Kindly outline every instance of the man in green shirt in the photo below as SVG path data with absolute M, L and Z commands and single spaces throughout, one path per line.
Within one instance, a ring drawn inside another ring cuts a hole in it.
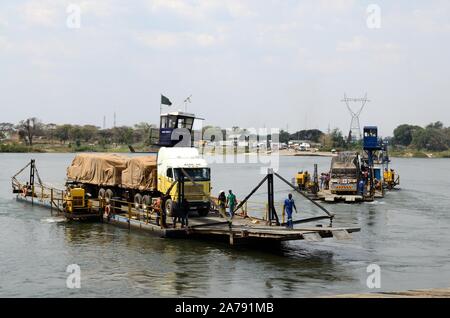
M 229 193 L 227 197 L 227 204 L 229 208 L 229 213 L 230 217 L 233 217 L 234 215 L 234 209 L 236 206 L 236 197 L 233 193 L 232 190 L 229 190 Z

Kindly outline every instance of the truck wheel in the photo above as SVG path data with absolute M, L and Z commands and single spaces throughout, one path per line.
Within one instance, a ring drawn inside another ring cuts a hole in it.
M 104 188 L 100 188 L 99 192 L 98 193 L 98 199 L 104 199 L 105 197 L 105 192 L 106 192 Z
M 151 205 L 151 201 L 152 201 L 150 196 L 148 195 L 144 195 L 142 201 L 143 205 L 145 205 L 145 208 L 149 208 Z
M 165 210 L 166 216 L 171 217 L 173 212 L 173 201 L 171 199 L 167 199 L 165 205 Z
M 201 209 L 198 210 L 198 215 L 202 217 L 204 217 L 208 215 L 209 213 L 209 209 L 205 208 Z
M 106 203 L 110 203 L 110 200 L 113 198 L 114 194 L 112 190 L 111 189 L 107 189 L 105 192 L 104 198 L 105 198 Z
M 134 200 L 135 208 L 138 209 L 139 209 L 142 203 L 143 197 L 142 199 L 142 195 L 138 193 L 134 196 Z

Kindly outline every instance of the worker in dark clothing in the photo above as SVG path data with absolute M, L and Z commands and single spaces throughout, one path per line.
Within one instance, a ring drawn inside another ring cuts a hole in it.
M 298 213 L 295 204 L 294 200 L 292 199 L 292 195 L 290 192 L 287 199 L 285 199 L 283 208 L 287 215 L 287 228 L 292 229 L 293 227 L 292 218 L 292 214 L 294 208 L 295 210 L 295 212 Z
M 183 199 L 182 208 L 182 213 L 181 222 L 182 226 L 183 226 L 187 227 L 189 222 L 188 220 L 189 212 L 189 203 L 187 199 L 185 198 Z
M 225 192 L 226 191 L 222 190 L 219 195 L 218 198 L 218 204 L 219 214 L 222 216 L 226 216 L 226 197 Z

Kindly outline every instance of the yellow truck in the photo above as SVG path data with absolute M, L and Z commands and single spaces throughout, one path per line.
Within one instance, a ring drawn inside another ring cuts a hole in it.
M 211 188 L 210 177 L 210 169 L 205 161 L 199 154 L 197 149 L 184 147 L 164 148 L 159 149 L 157 156 L 153 155 L 137 157 L 129 157 L 113 154 L 78 154 L 67 169 L 66 196 L 66 205 L 65 209 L 67 213 L 76 213 L 76 211 L 89 210 L 89 198 L 97 199 L 108 204 L 111 200 L 133 202 L 136 208 L 147 207 L 153 204 L 156 199 L 162 199 L 165 203 L 163 208 L 167 216 L 176 215 L 178 211 L 187 208 L 191 211 L 195 211 L 201 216 L 205 216 L 209 213 Z

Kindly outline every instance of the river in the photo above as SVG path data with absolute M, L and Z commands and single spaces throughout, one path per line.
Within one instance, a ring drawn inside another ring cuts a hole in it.
M 336 214 L 334 226 L 360 226 L 362 232 L 353 234 L 351 240 L 339 241 L 329 238 L 321 242 L 289 242 L 277 251 L 264 251 L 240 247 L 230 247 L 223 243 L 164 239 L 100 223 L 67 223 L 51 216 L 48 209 L 16 201 L 11 192 L 11 177 L 31 159 L 35 158 L 42 180 L 59 187 L 64 183 L 65 170 L 73 158 L 74 154 L 0 154 L 0 297 L 300 297 L 362 292 L 450 287 L 450 159 L 407 159 L 393 158 L 393 166 L 401 176 L 400 190 L 389 192 L 385 198 L 371 203 L 345 204 L 326 204 L 327 208 Z M 213 191 L 233 189 L 241 200 L 263 177 L 260 169 L 264 164 L 211 162 Z M 319 164 L 319 170 L 327 170 L 330 158 L 318 157 L 279 157 L 279 173 L 290 180 L 297 170 L 312 170 L 314 162 Z M 81 270 L 81 289 L 66 288 L 68 264 L 78 264 Z M 380 266 L 381 289 L 369 289 L 366 283 L 367 268 L 371 263 Z M 300 214 L 295 217 L 320 215 L 320 212 L 299 196 L 294 195 Z M 275 182 L 277 205 L 290 190 L 282 182 Z M 266 188 L 262 188 L 252 201 L 264 201 Z

